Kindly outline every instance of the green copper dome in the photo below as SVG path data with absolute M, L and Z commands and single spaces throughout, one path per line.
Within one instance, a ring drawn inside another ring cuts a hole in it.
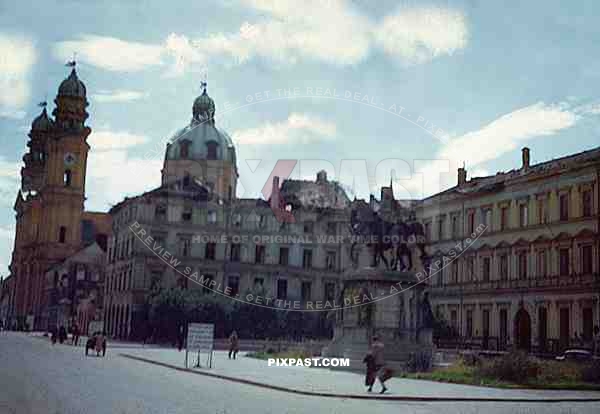
M 202 121 L 212 121 L 215 113 L 215 105 L 213 100 L 207 93 L 205 88 L 203 93 L 195 99 L 193 106 L 193 116 L 195 120 Z

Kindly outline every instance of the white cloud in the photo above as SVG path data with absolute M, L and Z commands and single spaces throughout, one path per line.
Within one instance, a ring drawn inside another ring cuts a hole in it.
M 111 71 L 126 72 L 133 72 L 142 70 L 150 66 L 158 66 L 163 64 L 162 55 L 164 51 L 162 45 L 157 45 L 126 41 L 117 38 L 92 35 L 82 35 L 79 39 L 59 42 L 54 47 L 55 58 L 65 61 L 72 59 L 73 53 L 77 51 L 77 59 L 81 60 L 92 65 Z
M 29 78 L 32 67 L 36 61 L 36 52 L 32 41 L 25 38 L 8 35 L 0 33 L 0 49 L 2 56 L 0 56 L 0 117 L 4 117 L 22 119 L 25 114 L 21 109 L 28 101 L 30 94 L 30 89 Z
M 336 132 L 336 124 L 308 114 L 300 113 L 292 113 L 285 121 L 274 123 L 268 122 L 264 125 L 256 128 L 251 128 L 234 132 L 232 136 L 233 140 L 239 145 L 272 144 L 279 144 L 291 142 L 301 143 L 305 143 L 322 139 L 334 139 Z
M 101 103 L 126 102 L 138 100 L 145 98 L 149 96 L 149 94 L 144 92 L 129 90 L 102 90 L 90 97 L 95 101 Z
M 455 185 L 457 178 L 456 171 L 464 162 L 468 163 L 467 168 L 470 177 L 488 175 L 488 171 L 482 165 L 507 153 L 515 150 L 528 140 L 538 137 L 551 137 L 563 130 L 572 127 L 582 118 L 581 112 L 592 113 L 589 111 L 566 103 L 552 104 L 538 103 L 513 111 L 498 118 L 479 129 L 449 140 L 440 149 L 434 157 L 436 161 L 425 162 L 418 172 L 423 175 L 416 174 L 407 186 L 415 194 L 419 196 L 426 196 Z M 439 176 L 439 162 L 445 162 L 449 167 L 449 173 Z
M 160 43 L 148 44 L 94 35 L 84 35 L 77 39 L 61 42 L 54 46 L 56 56 L 64 60 L 69 59 L 74 51 L 78 51 L 78 58 L 92 65 L 113 71 L 136 71 L 167 64 L 165 76 L 179 76 L 187 70 L 195 70 L 206 65 L 209 60 L 222 59 L 224 64 L 240 64 L 256 58 L 265 59 L 275 64 L 295 64 L 301 59 L 340 65 L 351 65 L 364 61 L 373 48 L 382 48 L 387 54 L 409 64 L 424 63 L 440 56 L 449 55 L 467 46 L 468 30 L 465 16 L 458 11 L 443 8 L 425 7 L 402 8 L 396 14 L 382 18 L 382 22 L 377 22 L 358 12 L 350 0 L 305 0 L 301 2 L 290 0 L 239 0 L 243 5 L 261 14 L 259 18 L 241 24 L 238 29 L 228 32 L 215 32 L 192 38 L 184 34 L 173 32 Z
M 9 239 L 13 240 L 15 231 L 15 227 L 16 226 L 12 225 L 10 226 L 0 226 L 0 238 L 5 239 Z
M 102 151 L 128 148 L 146 143 L 149 139 L 145 136 L 122 131 L 101 130 L 92 132 L 88 140 L 89 143 L 93 151 Z
M 376 43 L 388 54 L 396 57 L 406 64 L 421 64 L 444 55 L 451 55 L 458 50 L 466 48 L 469 34 L 465 15 L 458 11 L 439 7 L 424 7 L 422 8 L 401 8 L 396 14 L 385 17 L 382 22 L 374 31 Z

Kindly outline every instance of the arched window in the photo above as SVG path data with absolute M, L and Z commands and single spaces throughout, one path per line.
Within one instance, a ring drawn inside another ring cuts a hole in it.
M 189 173 L 186 172 L 183 178 L 183 186 L 186 187 L 190 186 L 191 181 Z
M 206 143 L 207 147 L 207 159 L 210 160 L 216 160 L 217 158 L 217 150 L 218 144 L 213 141 Z
M 61 243 L 65 243 L 66 241 L 66 234 L 67 230 L 65 226 L 61 226 L 59 230 L 59 242 Z
M 72 178 L 72 174 L 71 170 L 67 169 L 64 173 L 64 184 L 66 187 L 70 187 L 71 185 Z
M 190 143 L 192 143 L 188 140 L 185 140 L 180 143 L 180 156 L 182 159 L 186 159 L 189 158 L 189 151 Z

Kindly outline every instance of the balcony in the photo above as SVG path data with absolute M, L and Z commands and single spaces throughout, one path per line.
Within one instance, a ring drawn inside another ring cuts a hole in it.
M 482 292 L 499 290 L 516 291 L 532 289 L 562 289 L 566 288 L 579 289 L 585 289 L 591 292 L 595 288 L 597 291 L 600 287 L 600 280 L 596 274 L 572 274 L 567 276 L 538 276 L 525 279 L 491 280 L 486 282 L 480 281 L 465 282 L 440 286 L 433 286 L 432 289 L 434 294 L 446 296 L 457 296 Z

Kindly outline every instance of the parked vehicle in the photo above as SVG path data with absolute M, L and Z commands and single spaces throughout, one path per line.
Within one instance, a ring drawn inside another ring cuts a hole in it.
M 556 356 L 556 360 L 560 361 L 579 362 L 590 362 L 598 358 L 593 356 L 589 350 L 581 349 L 567 349 L 562 355 Z

